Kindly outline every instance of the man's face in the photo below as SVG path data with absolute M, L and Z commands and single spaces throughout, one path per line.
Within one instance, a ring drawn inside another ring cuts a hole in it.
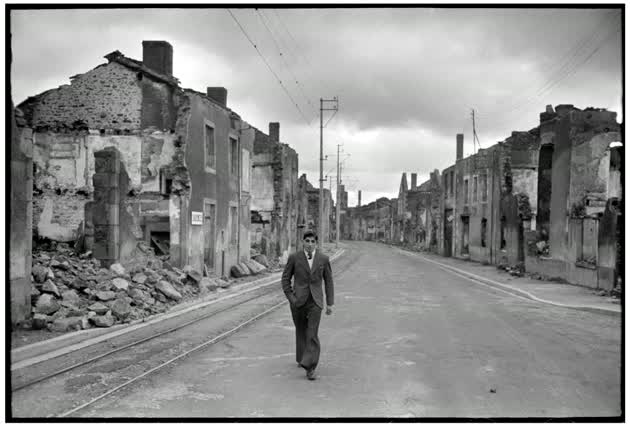
M 313 237 L 306 237 L 303 241 L 304 246 L 305 250 L 309 253 L 313 253 L 314 250 L 316 245 L 316 239 Z

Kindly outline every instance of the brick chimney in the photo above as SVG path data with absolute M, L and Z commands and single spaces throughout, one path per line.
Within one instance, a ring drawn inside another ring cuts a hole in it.
M 456 161 L 462 159 L 463 157 L 463 153 L 464 135 L 462 134 L 457 134 L 456 137 Z
M 361 190 L 359 190 L 358 193 L 358 202 L 357 206 L 360 207 L 361 205 Z
M 219 104 L 225 107 L 227 106 L 227 89 L 223 87 L 207 87 L 207 96 Z
M 412 190 L 416 189 L 417 185 L 417 173 L 411 173 L 411 188 Z
M 170 43 L 163 41 L 148 41 L 146 40 L 142 42 L 143 50 L 143 64 L 149 68 L 161 74 L 172 76 L 172 67 L 173 49 Z
M 279 140 L 280 123 L 278 122 L 270 122 L 269 125 L 269 136 L 271 141 L 275 141 L 278 142 Z

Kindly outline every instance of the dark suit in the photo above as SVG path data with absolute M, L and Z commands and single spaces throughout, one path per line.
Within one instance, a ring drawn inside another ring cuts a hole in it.
M 291 311 L 296 330 L 296 361 L 307 370 L 316 367 L 319 359 L 320 347 L 318 336 L 318 330 L 322 311 L 324 307 L 323 298 L 322 279 L 325 284 L 326 304 L 331 307 L 334 303 L 334 292 L 331 266 L 328 257 L 316 250 L 313 260 L 312 268 L 309 268 L 308 260 L 303 250 L 302 250 L 290 255 L 284 270 L 281 281 L 283 290 L 291 305 Z M 293 286 L 290 285 L 293 277 Z

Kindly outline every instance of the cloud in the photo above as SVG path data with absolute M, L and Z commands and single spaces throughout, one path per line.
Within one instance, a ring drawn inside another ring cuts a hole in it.
M 506 138 L 514 130 L 528 130 L 538 124 L 538 114 L 549 104 L 571 103 L 579 107 L 604 107 L 621 112 L 621 48 L 619 12 L 602 9 L 446 9 L 442 8 L 262 9 L 233 9 L 234 20 L 227 9 L 97 9 L 12 11 L 11 18 L 13 64 L 11 78 L 13 99 L 17 103 L 34 94 L 69 82 L 68 76 L 87 71 L 106 60 L 102 56 L 116 49 L 135 59 L 142 59 L 142 39 L 167 39 L 174 47 L 174 73 L 185 87 L 204 92 L 207 86 L 225 86 L 228 90 L 228 105 L 253 125 L 266 132 L 269 121 L 281 122 L 281 139 L 299 152 L 300 172 L 306 172 L 315 186 L 319 177 L 319 98 L 340 97 L 340 109 L 325 131 L 325 170 L 335 174 L 336 145 L 343 143 L 345 152 L 352 155 L 345 161 L 347 175 L 354 176 L 366 202 L 379 193 L 396 193 L 402 171 L 415 172 L 425 176 L 435 168 L 441 170 L 454 162 L 455 133 L 465 133 L 465 154 L 472 153 L 471 108 L 475 108 L 477 133 L 484 148 Z

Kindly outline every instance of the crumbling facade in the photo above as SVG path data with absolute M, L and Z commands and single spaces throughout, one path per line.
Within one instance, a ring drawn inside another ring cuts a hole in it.
M 339 239 L 348 239 L 349 224 L 348 219 L 348 193 L 345 188 L 345 185 L 341 184 L 339 186 Z M 332 238 L 336 240 L 336 204 L 333 210 L 333 217 L 331 225 L 332 229 Z
M 609 290 L 622 283 L 623 206 L 622 187 L 624 148 L 616 113 L 594 108 L 579 109 L 569 105 L 558 105 L 555 109 L 550 106 L 540 116 L 540 125 L 528 131 L 514 132 L 506 139 L 465 158 L 463 154 L 464 134 L 456 135 L 456 163 L 444 169 L 441 175 L 436 169 L 428 181 L 416 186 L 416 175 L 411 173 L 411 186 L 408 186 L 406 173 L 402 174 L 397 199 L 388 200 L 387 212 L 383 210 L 384 200 L 349 209 L 347 239 L 382 240 L 434 251 L 443 255 L 514 268 L 595 288 Z M 391 232 L 386 231 L 385 216 L 391 221 Z
M 251 197 L 252 208 L 250 233 L 252 244 L 264 254 L 273 258 L 287 258 L 288 254 L 296 249 L 298 242 L 301 237 L 298 233 L 298 156 L 295 150 L 286 144 L 280 143 L 279 131 L 280 123 L 269 123 L 269 136 L 254 128 L 254 148 L 252 162 L 252 180 Z
M 623 204 L 620 178 L 623 161 L 620 154 L 622 137 L 615 113 L 601 109 L 589 108 L 581 110 L 570 105 L 558 105 L 555 109 L 548 107 L 546 112 L 541 114 L 539 160 L 541 167 L 537 188 L 538 192 L 538 208 L 535 232 L 528 235 L 526 250 L 526 270 L 564 279 L 570 282 L 605 289 L 613 288 L 622 273 L 619 263 L 621 238 L 620 219 Z
M 528 132 L 516 132 L 509 138 L 466 158 L 456 158 L 456 164 L 444 170 L 442 174 L 443 195 L 441 212 L 443 212 L 439 229 L 442 233 L 439 251 L 445 256 L 452 256 L 485 263 L 515 263 L 523 260 L 522 246 L 524 226 L 529 229 L 529 221 L 535 212 L 537 171 L 536 153 L 537 149 L 537 135 L 535 130 Z M 463 135 L 459 134 L 457 138 L 456 151 L 460 156 L 463 152 Z
M 382 197 L 368 204 L 348 209 L 347 217 L 349 232 L 348 230 L 349 239 L 356 240 L 391 242 L 394 234 L 394 222 L 396 215 L 397 198 L 390 200 L 385 197 Z
M 314 231 L 319 237 L 319 189 L 310 184 L 307 179 L 306 174 L 302 174 L 299 179 L 298 184 L 298 227 L 299 239 L 301 242 L 301 235 L 307 231 Z M 334 205 L 331 193 L 328 189 L 323 189 L 324 198 L 323 205 L 324 220 L 322 222 L 322 234 L 323 236 L 322 243 L 331 242 L 334 212 Z
M 437 231 L 439 224 L 439 216 L 441 191 L 440 184 L 439 171 L 436 170 L 430 174 L 430 179 L 418 186 L 416 173 L 411 173 L 411 186 L 407 187 L 406 172 L 402 176 L 396 208 L 397 213 L 394 222 L 394 241 L 400 244 L 412 246 L 422 249 L 437 251 Z
M 131 59 L 116 51 L 104 56 L 109 61 L 88 72 L 71 77 L 71 83 L 30 98 L 19 106 L 33 130 L 34 150 L 33 154 L 35 197 L 33 205 L 33 220 L 38 237 L 64 241 L 80 240 L 89 247 L 90 241 L 99 238 L 93 210 L 87 202 L 94 201 L 95 187 L 92 176 L 113 171 L 97 171 L 98 153 L 107 148 L 115 148 L 119 154 L 120 163 L 129 179 L 128 190 L 119 202 L 130 218 L 129 229 L 133 237 L 150 242 L 158 253 L 170 254 L 171 261 L 178 266 L 190 264 L 195 270 L 221 276 L 228 274 L 230 266 L 249 255 L 249 211 L 250 163 L 254 134 L 240 118 L 226 106 L 227 92 L 222 88 L 210 88 L 206 94 L 182 89 L 172 73 L 173 48 L 165 41 L 143 41 L 143 61 Z M 133 251 L 118 248 L 118 260 L 122 262 L 133 256 Z

